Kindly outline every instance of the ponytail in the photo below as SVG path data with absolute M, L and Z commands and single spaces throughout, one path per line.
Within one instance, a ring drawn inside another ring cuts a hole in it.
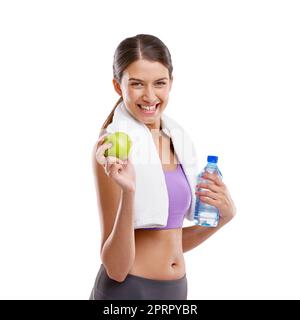
M 116 108 L 119 104 L 122 100 L 123 102 L 123 96 L 122 98 L 121 96 L 115 105 L 107 118 L 103 124 L 101 128 L 101 133 L 100 131 L 99 138 L 102 134 L 102 133 L 112 121 L 114 113 L 114 112 Z

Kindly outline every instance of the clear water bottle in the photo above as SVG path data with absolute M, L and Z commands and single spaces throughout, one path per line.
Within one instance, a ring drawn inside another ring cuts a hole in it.
M 200 200 L 197 194 L 196 200 L 194 216 L 194 224 L 207 227 L 217 227 L 219 220 L 219 212 L 218 208 L 203 202 Z M 207 164 L 203 170 L 199 174 L 197 179 L 197 183 L 206 183 L 209 181 L 202 178 L 203 173 L 206 171 L 209 173 L 214 173 L 216 170 L 222 180 L 222 175 L 217 165 L 218 157 L 210 155 L 207 158 Z M 199 188 L 198 191 L 204 191 L 208 189 L 203 188 Z

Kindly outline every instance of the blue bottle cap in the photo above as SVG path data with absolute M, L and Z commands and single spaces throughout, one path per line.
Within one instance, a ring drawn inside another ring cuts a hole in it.
M 208 155 L 207 160 L 207 162 L 213 163 L 217 163 L 218 161 L 218 156 Z

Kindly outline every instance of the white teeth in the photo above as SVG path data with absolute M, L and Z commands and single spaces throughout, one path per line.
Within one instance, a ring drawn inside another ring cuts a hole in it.
M 139 105 L 141 108 L 149 111 L 154 111 L 156 109 L 156 105 L 154 106 L 147 106 Z

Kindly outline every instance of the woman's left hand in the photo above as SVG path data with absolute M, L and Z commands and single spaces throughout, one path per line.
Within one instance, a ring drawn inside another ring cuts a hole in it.
M 201 183 L 196 185 L 196 188 L 203 188 L 209 190 L 199 190 L 194 193 L 199 196 L 200 200 L 205 203 L 215 206 L 219 209 L 220 218 L 220 222 L 226 223 L 230 221 L 236 214 L 236 208 L 234 203 L 226 186 L 216 172 L 212 174 L 207 172 L 202 175 L 202 178 L 206 180 L 206 183 Z

